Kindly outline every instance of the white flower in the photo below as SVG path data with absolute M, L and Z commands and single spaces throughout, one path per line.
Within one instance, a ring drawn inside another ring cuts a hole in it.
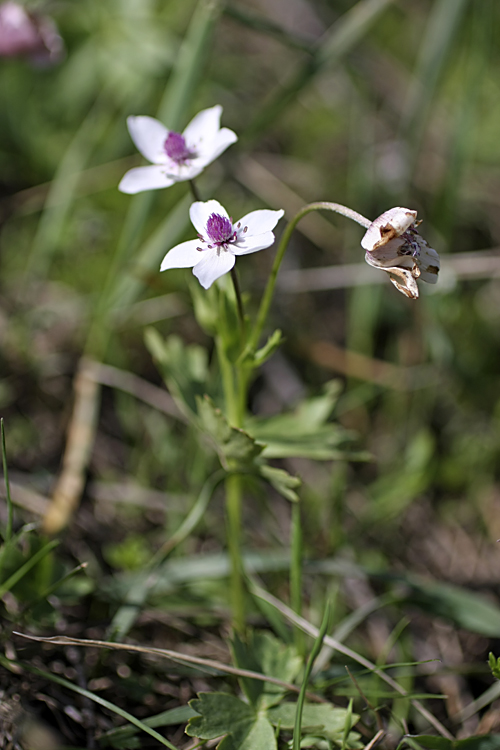
M 366 250 L 365 259 L 371 266 L 387 271 L 391 281 L 398 290 L 410 298 L 416 299 L 419 295 L 416 279 L 420 279 L 428 283 L 436 283 L 440 266 L 439 254 L 417 233 L 416 228 L 421 222 L 416 221 L 417 212 L 403 207 L 395 207 L 385 212 L 372 222 L 361 241 L 362 247 Z
M 217 158 L 226 148 L 237 140 L 236 134 L 228 128 L 220 128 L 221 106 L 217 105 L 198 113 L 188 125 L 182 134 L 168 130 L 159 120 L 146 116 L 132 116 L 127 118 L 127 124 L 132 139 L 140 152 L 148 161 L 152 162 L 152 166 L 134 168 L 126 173 L 119 184 L 119 190 L 131 194 L 143 191 L 168 187 L 177 182 L 192 179 L 201 173 L 205 167 Z
M 161 271 L 176 268 L 193 268 L 193 273 L 205 289 L 209 288 L 215 280 L 231 270 L 235 264 L 236 256 L 249 254 L 266 248 L 272 245 L 275 239 L 272 231 L 285 211 L 258 210 L 245 215 L 240 221 L 233 223 L 223 206 L 215 200 L 204 202 L 194 202 L 190 208 L 190 219 L 198 233 L 198 239 L 186 241 L 172 248 L 166 255 L 161 264 Z

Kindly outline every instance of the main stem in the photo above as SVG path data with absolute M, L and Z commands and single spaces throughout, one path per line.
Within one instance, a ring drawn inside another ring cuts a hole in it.
M 245 609 L 241 551 L 242 503 L 242 491 L 241 476 L 236 473 L 229 473 L 225 479 L 226 499 L 226 525 L 227 545 L 230 563 L 230 597 L 234 630 L 242 634 L 245 626 Z M 244 419 L 244 410 L 242 405 L 246 402 L 246 385 L 238 370 L 235 374 L 235 368 L 228 359 L 221 338 L 217 336 L 216 341 L 218 357 L 225 397 L 227 418 L 231 427 L 241 427 Z M 229 470 L 237 471 L 237 465 L 229 465 Z M 245 396 L 241 393 L 241 389 L 245 390 Z
M 240 286 L 236 269 L 234 266 L 231 270 L 231 278 L 232 280 L 236 298 L 238 314 L 240 322 L 242 337 L 244 343 L 246 332 L 246 327 L 244 311 L 242 298 Z
M 305 216 L 313 211 L 320 210 L 329 210 L 340 214 L 356 222 L 365 228 L 370 227 L 371 221 L 357 212 L 347 207 L 340 204 L 329 202 L 317 202 L 307 205 L 302 208 L 288 224 L 283 233 L 276 255 L 270 275 L 261 303 L 258 313 L 256 322 L 249 338 L 248 347 L 250 351 L 254 350 L 257 346 L 268 315 L 276 283 L 278 272 L 292 234 L 299 221 Z

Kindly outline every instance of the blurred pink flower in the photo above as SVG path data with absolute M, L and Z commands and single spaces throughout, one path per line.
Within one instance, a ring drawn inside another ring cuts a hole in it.
M 21 5 L 9 0 L 0 5 L 0 57 L 26 57 L 33 63 L 37 65 L 44 65 L 58 62 L 64 56 L 64 45 L 53 20 L 47 16 L 30 13 Z
M 415 229 L 421 222 L 416 220 L 417 212 L 403 207 L 395 207 L 383 213 L 372 222 L 361 241 L 362 247 L 366 250 L 365 259 L 367 263 L 388 273 L 391 281 L 398 290 L 410 298 L 415 299 L 419 296 L 416 280 L 420 279 L 425 282 L 433 284 L 437 282 L 440 265 L 439 255 L 420 235 Z

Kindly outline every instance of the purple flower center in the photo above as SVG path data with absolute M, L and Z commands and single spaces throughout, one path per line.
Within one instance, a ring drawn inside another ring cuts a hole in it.
M 181 166 L 197 155 L 187 147 L 185 139 L 181 134 L 171 131 L 166 139 L 164 143 L 164 149 L 168 157 Z
M 213 212 L 208 219 L 206 228 L 208 237 L 210 241 L 219 246 L 223 245 L 232 241 L 236 238 L 236 233 L 234 232 L 232 222 L 227 218 Z
M 400 237 L 404 238 L 405 243 L 401 249 L 402 254 L 407 255 L 411 255 L 415 258 L 419 258 L 420 252 L 419 234 L 413 227 L 409 227 Z

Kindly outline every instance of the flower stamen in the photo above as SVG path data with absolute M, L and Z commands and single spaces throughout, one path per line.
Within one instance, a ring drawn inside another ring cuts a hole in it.
M 184 165 L 188 161 L 196 157 L 196 153 L 187 147 L 185 139 L 183 135 L 174 131 L 170 131 L 164 143 L 164 148 L 165 152 L 170 159 L 179 165 Z

